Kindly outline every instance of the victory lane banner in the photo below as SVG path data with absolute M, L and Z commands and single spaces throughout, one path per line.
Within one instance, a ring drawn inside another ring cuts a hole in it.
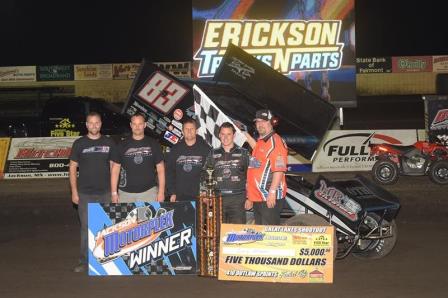
M 333 243 L 334 227 L 330 226 L 272 226 L 250 225 L 221 224 L 221 236 L 218 280 L 269 282 L 300 283 L 333 283 L 333 262 L 334 258 Z
M 196 235 L 195 225 L 196 217 L 195 202 L 160 203 L 156 202 L 138 202 L 136 203 L 109 203 L 105 204 L 95 203 L 88 203 L 88 218 L 89 250 L 88 254 L 89 264 L 89 275 L 93 276 L 114 275 L 166 275 L 197 274 Z

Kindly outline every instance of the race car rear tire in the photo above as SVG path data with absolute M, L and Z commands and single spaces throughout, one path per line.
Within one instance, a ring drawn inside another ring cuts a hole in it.
M 399 175 L 399 171 L 397 166 L 395 163 L 388 159 L 379 159 L 374 165 L 372 169 L 372 174 L 374 181 L 375 181 L 381 184 L 388 185 L 394 184 L 398 181 Z
M 447 185 L 448 183 L 448 161 L 446 160 L 439 160 L 432 163 L 429 169 L 429 178 L 435 183 L 441 185 Z
M 331 224 L 323 218 L 317 215 L 313 214 L 299 214 L 287 219 L 284 223 L 284 225 L 289 226 L 331 226 Z M 333 254 L 335 260 L 337 255 L 338 249 L 338 244 L 336 236 L 336 227 L 334 228 L 333 243 Z
M 396 244 L 398 233 L 396 225 L 395 220 L 391 220 L 390 224 L 392 228 L 392 236 L 387 238 L 371 240 L 366 239 L 360 240 L 355 248 L 352 253 L 355 257 L 362 259 L 379 259 L 384 257 L 390 253 Z M 371 228 L 378 227 L 380 220 L 380 216 L 373 213 L 369 213 L 364 220 L 364 224 Z M 383 219 L 381 225 L 389 225 L 389 222 Z

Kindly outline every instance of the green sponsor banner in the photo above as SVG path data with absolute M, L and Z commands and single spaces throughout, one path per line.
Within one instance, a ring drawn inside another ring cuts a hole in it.
M 48 66 L 38 66 L 37 69 L 37 80 L 40 81 L 69 81 L 74 80 L 74 69 L 73 65 L 50 65 Z

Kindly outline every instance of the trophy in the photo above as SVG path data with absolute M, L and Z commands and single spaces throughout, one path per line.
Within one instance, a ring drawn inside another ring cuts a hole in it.
M 217 182 L 213 174 L 214 170 L 211 166 L 205 170 L 206 176 L 203 182 L 204 191 L 202 191 L 198 199 L 198 228 L 199 258 L 200 267 L 199 274 L 200 276 L 209 277 L 217 277 L 218 271 L 219 230 L 219 227 L 222 220 L 222 201 L 221 197 L 216 189 Z

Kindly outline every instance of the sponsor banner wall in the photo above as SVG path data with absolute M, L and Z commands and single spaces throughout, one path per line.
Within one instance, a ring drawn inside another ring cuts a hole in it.
M 116 80 L 131 80 L 135 78 L 137 72 L 140 65 L 139 63 L 121 63 L 119 64 L 113 64 L 113 79 Z
M 3 178 L 3 173 L 7 156 L 10 142 L 10 139 L 8 138 L 0 138 L 0 179 Z
M 68 177 L 69 161 L 69 157 L 73 142 L 79 137 L 61 137 L 57 138 L 47 137 L 41 138 L 16 138 L 12 139 L 5 167 L 4 179 L 11 179 L 34 178 L 51 178 Z
M 191 73 L 192 69 L 191 62 L 155 62 L 155 63 L 158 67 L 176 77 L 181 78 L 192 78 Z
M 74 66 L 72 65 L 50 65 L 48 66 L 37 66 L 37 81 L 70 81 L 74 80 Z
M 356 69 L 358 74 L 364 74 L 385 73 L 391 73 L 392 71 L 392 61 L 391 57 L 369 57 L 365 58 L 356 58 Z
M 370 155 L 370 151 L 369 144 L 388 143 L 398 145 L 411 145 L 417 141 L 417 131 L 413 129 L 411 130 L 332 130 L 328 132 L 319 149 L 313 164 L 313 172 L 327 172 L 350 171 L 370 171 L 376 160 L 376 157 Z
M 26 81 L 32 82 L 36 81 L 36 67 L 34 66 L 13 66 L 11 67 L 0 67 L 0 82 L 28 82 Z
M 110 80 L 113 78 L 112 71 L 112 64 L 88 64 L 84 65 L 74 65 L 75 76 L 75 80 Z
M 333 262 L 334 258 L 333 243 L 334 226 L 309 226 L 303 227 L 248 225 L 221 224 L 221 230 L 218 280 L 225 280 L 265 282 L 304 283 L 333 283 Z
M 437 73 L 431 72 L 410 72 L 406 73 L 378 73 L 374 75 L 368 74 L 357 74 L 357 89 L 358 95 L 370 96 L 371 95 L 384 95 L 389 96 L 392 94 L 402 95 L 419 94 L 436 94 L 436 79 Z
M 89 275 L 165 275 L 196 274 L 197 270 L 196 235 L 195 223 L 196 219 L 195 202 L 155 203 L 138 202 L 130 204 L 123 203 L 119 204 L 110 204 L 88 203 L 88 223 Z
M 184 62 L 154 62 L 159 68 L 178 78 L 191 78 L 191 62 L 186 61 Z M 122 63 L 120 64 L 113 64 L 113 79 L 134 79 L 137 73 L 141 63 Z
M 443 55 L 445 56 L 433 56 L 433 72 L 440 73 L 447 73 L 448 71 L 448 55 Z
M 392 73 L 421 72 L 448 73 L 448 55 L 438 55 L 436 56 L 416 56 L 394 57 L 360 57 L 356 58 L 356 68 L 357 74 Z
M 433 72 L 432 65 L 432 56 L 406 56 L 404 57 L 392 57 L 392 72 Z

